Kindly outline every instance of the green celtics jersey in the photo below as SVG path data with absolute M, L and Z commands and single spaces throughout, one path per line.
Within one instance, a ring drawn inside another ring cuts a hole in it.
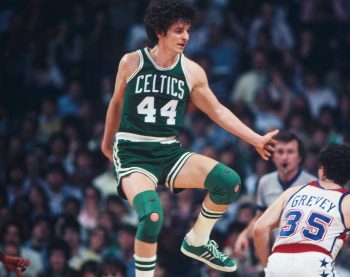
M 184 56 L 179 54 L 175 63 L 171 66 L 167 68 L 159 67 L 154 61 L 146 48 L 137 51 L 140 57 L 140 63 L 138 68 L 128 80 L 124 98 L 122 115 L 120 125 L 119 132 L 124 132 L 133 133 L 146 136 L 163 137 L 176 136 L 183 125 L 183 120 L 189 96 L 190 88 L 187 79 L 184 64 Z

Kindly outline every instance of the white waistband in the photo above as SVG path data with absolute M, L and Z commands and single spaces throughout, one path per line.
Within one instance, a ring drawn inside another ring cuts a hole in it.
M 167 137 L 161 137 L 145 136 L 137 134 L 125 132 L 118 132 L 115 137 L 116 139 L 120 139 L 127 140 L 134 142 L 158 142 L 168 144 L 177 142 L 176 138 L 175 136 Z

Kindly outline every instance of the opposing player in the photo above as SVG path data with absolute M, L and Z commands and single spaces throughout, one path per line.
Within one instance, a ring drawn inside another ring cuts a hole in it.
M 303 276 L 307 277 L 320 276 L 337 276 L 334 266 L 334 261 L 350 232 L 350 191 L 344 188 L 345 183 L 350 179 L 350 146 L 331 144 L 321 151 L 319 159 L 318 180 L 303 186 L 294 187 L 287 190 L 271 205 L 255 224 L 253 234 L 255 247 L 262 266 L 266 267 L 265 272 L 267 277 L 282 276 L 296 277 Z M 273 248 L 273 254 L 269 257 L 270 253 L 269 234 L 270 230 L 279 226 L 279 233 Z
M 248 251 L 249 247 L 249 241 L 252 236 L 252 231 L 255 223 L 265 210 L 287 189 L 294 186 L 311 182 L 318 178 L 301 169 L 305 152 L 303 143 L 295 133 L 288 131 L 282 131 L 276 137 L 277 143 L 272 158 L 272 160 L 276 168 L 276 170 L 261 177 L 258 183 L 256 207 L 256 213 L 254 218 L 250 223 L 240 234 L 235 244 L 235 252 L 237 256 L 243 259 Z
M 14 272 L 18 275 L 19 275 L 20 277 L 30 264 L 30 261 L 27 259 L 22 258 L 17 256 L 11 256 L 6 254 L 1 251 L 0 252 L 0 260 L 4 265 L 6 269 L 6 270 Z
M 189 33 L 195 14 L 194 8 L 189 4 L 181 0 L 152 0 L 147 8 L 145 16 L 145 27 L 149 38 L 154 43 L 154 47 L 141 49 L 125 55 L 120 62 L 115 84 L 115 90 L 107 111 L 104 135 L 101 148 L 106 157 L 114 162 L 119 195 L 126 198 L 138 214 L 139 222 L 135 243 L 135 257 L 136 276 L 153 276 L 156 262 L 157 240 L 163 221 L 163 211 L 156 189 L 157 184 L 164 184 L 173 191 L 180 189 L 193 188 L 205 189 L 209 192 L 204 201 L 199 217 L 183 242 L 181 249 L 184 254 L 207 264 L 221 271 L 235 271 L 236 265 L 225 254 L 219 251 L 216 243 L 208 238 L 213 226 L 227 208 L 238 196 L 240 189 L 240 178 L 235 171 L 210 158 L 184 150 L 176 139 L 182 125 L 187 103 L 189 99 L 215 122 L 228 131 L 252 145 L 264 160 L 268 160 L 274 150 L 276 130 L 261 136 L 242 123 L 236 116 L 218 101 L 209 87 L 205 72 L 200 66 L 182 54 L 189 39 Z

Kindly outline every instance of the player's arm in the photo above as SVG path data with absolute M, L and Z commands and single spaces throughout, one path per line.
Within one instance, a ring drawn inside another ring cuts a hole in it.
M 188 59 L 185 60 L 189 76 L 189 80 L 192 85 L 191 98 L 192 102 L 201 110 L 208 115 L 210 119 L 232 134 L 239 137 L 246 142 L 254 146 L 258 153 L 264 160 L 268 160 L 274 150 L 274 146 L 276 142 L 273 138 L 278 132 L 277 129 L 262 136 L 256 133 L 241 121 L 228 109 L 219 102 L 209 87 L 207 77 L 203 69 L 199 65 Z
M 258 210 L 257 210 L 254 217 L 243 231 L 241 231 L 235 243 L 235 253 L 240 259 L 244 259 L 245 258 L 245 254 L 249 248 L 249 240 L 252 236 L 253 230 L 255 224 L 262 214 L 262 211 Z
M 341 206 L 344 217 L 344 223 L 346 227 L 350 229 L 350 195 L 346 195 L 348 196 L 345 196 L 342 202 Z
M 270 236 L 271 230 L 278 227 L 281 215 L 285 204 L 288 200 L 300 187 L 294 187 L 287 190 L 280 195 L 274 202 L 260 217 L 255 224 L 253 230 L 253 236 L 256 253 L 260 261 L 261 265 L 265 268 L 267 265 L 268 258 L 271 252 L 270 249 Z
M 116 76 L 114 92 L 109 104 L 106 115 L 104 133 L 101 145 L 101 149 L 104 155 L 111 161 L 113 160 L 112 151 L 112 146 L 114 137 L 119 127 L 121 116 L 122 111 L 123 99 L 125 92 L 127 80 L 132 73 L 135 72 L 138 67 L 139 63 L 139 56 L 136 51 L 135 52 L 124 55 L 119 64 L 118 71 Z
M 250 246 L 249 242 L 252 237 L 253 232 L 253 228 L 255 224 L 260 217 L 267 208 L 265 204 L 264 196 L 266 190 L 265 185 L 268 185 L 265 180 L 266 180 L 265 176 L 264 176 L 259 179 L 259 180 L 257 188 L 256 201 L 256 210 L 254 218 L 252 219 L 248 225 L 239 235 L 235 243 L 235 252 L 238 257 L 242 259 L 244 258 Z

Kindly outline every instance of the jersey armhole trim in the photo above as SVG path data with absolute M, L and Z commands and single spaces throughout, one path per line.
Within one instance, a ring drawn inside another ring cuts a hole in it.
M 139 65 L 138 67 L 131 75 L 127 80 L 127 83 L 129 83 L 141 69 L 143 67 L 144 61 L 143 56 L 141 52 L 141 50 L 137 50 L 137 52 L 139 56 Z
M 344 220 L 344 217 L 341 207 L 342 202 L 345 197 L 345 196 L 350 195 L 350 191 L 349 191 L 345 193 L 342 193 L 344 194 L 340 197 L 338 207 L 342 222 L 344 226 L 345 231 L 348 231 L 346 232 L 350 231 L 350 228 L 347 228 Z
M 190 94 L 192 90 L 192 86 L 190 82 L 189 81 L 189 76 L 186 65 L 185 64 L 185 57 L 182 53 L 181 56 L 181 65 L 185 78 L 187 85 L 189 89 Z

